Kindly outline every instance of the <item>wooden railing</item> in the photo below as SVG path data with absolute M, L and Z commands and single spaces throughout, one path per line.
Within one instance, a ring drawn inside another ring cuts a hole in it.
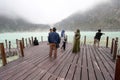
M 4 67 L 7 64 L 7 57 L 9 57 L 10 54 L 9 55 L 6 55 L 6 53 L 11 53 L 12 51 L 11 51 L 13 49 L 11 45 L 12 45 L 11 41 L 9 41 L 9 42 L 7 40 L 5 40 L 5 43 L 6 45 L 5 46 L 6 46 L 6 48 L 4 47 L 4 43 L 0 43 L 0 55 L 1 55 L 2 63 Z M 25 48 L 24 38 L 22 38 L 21 40 L 16 39 L 16 48 L 18 51 L 16 51 L 21 53 L 17 53 L 23 57 L 24 57 L 24 48 Z M 26 47 L 28 47 L 27 45 L 29 44 L 26 44 Z M 9 52 L 5 51 L 8 50 Z M 8 42 L 8 43 L 7 43 Z M 27 43 L 27 42 L 26 42 Z M 9 45 L 9 46 L 8 46 Z
M 111 53 L 113 56 L 113 60 L 116 60 L 116 58 L 118 50 L 118 38 L 117 36 L 115 40 L 113 37 L 111 44 Z

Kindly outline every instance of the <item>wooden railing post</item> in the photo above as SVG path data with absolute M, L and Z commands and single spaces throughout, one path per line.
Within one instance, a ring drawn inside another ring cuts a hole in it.
M 29 43 L 31 46 L 31 41 L 29 37 Z
M 26 37 L 25 41 L 26 43 L 26 48 L 28 46 L 27 39 Z
M 25 48 L 24 42 L 24 38 L 22 38 L 23 49 L 24 48 Z
M 111 55 L 113 53 L 115 40 L 114 39 L 113 37 L 111 44 Z
M 9 41 L 9 52 L 11 52 L 11 41 Z
M 108 48 L 109 37 L 107 35 L 106 42 L 106 48 Z
M 31 37 L 32 43 L 33 45 L 33 36 Z
M 86 36 L 84 36 L 84 45 L 86 45 Z
M 116 63 L 115 74 L 114 80 L 120 80 L 120 55 L 117 55 Z
M 41 36 L 41 42 L 43 42 L 43 36 Z
M 4 67 L 7 63 L 6 56 L 5 52 L 4 45 L 3 43 L 0 43 L 0 48 L 2 59 L 3 65 Z
M 114 46 L 113 59 L 114 61 L 116 58 L 118 46 L 118 38 L 116 38 Z
M 6 48 L 8 48 L 7 40 L 5 40 Z
M 23 45 L 23 43 L 21 39 L 20 42 L 20 46 L 21 56 L 24 57 Z
M 16 46 L 18 49 L 18 39 L 16 39 Z

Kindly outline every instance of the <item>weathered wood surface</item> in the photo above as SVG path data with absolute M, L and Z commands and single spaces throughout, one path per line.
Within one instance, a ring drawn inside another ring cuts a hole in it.
M 0 68 L 0 80 L 112 80 L 114 79 L 115 63 L 116 62 L 112 61 L 112 57 L 110 53 L 110 49 L 105 47 L 95 48 L 93 46 L 87 45 L 81 45 L 81 49 L 79 53 L 77 54 L 73 54 L 71 50 L 72 48 L 72 44 L 67 44 L 67 48 L 66 51 L 61 51 L 59 47 L 58 51 L 58 55 L 56 59 L 52 58 L 49 58 L 49 47 L 46 42 L 42 42 L 44 43 L 40 43 L 39 46 L 34 46 L 27 48 L 24 49 L 25 53 L 24 52 L 25 57 L 21 57 L 21 58 L 17 60 L 7 64 L 6 66 Z

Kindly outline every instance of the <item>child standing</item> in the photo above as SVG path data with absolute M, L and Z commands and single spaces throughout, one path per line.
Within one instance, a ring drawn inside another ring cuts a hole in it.
M 95 47 L 97 42 L 98 46 L 99 48 L 99 45 L 101 37 L 104 33 L 101 33 L 101 29 L 98 29 L 98 31 L 95 35 L 94 40 L 94 45 Z

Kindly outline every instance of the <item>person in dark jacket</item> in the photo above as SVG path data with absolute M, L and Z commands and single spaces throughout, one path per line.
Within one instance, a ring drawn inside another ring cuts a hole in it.
M 33 45 L 39 45 L 39 43 L 36 37 L 35 36 L 33 43 Z
M 57 56 L 57 48 L 59 48 L 60 38 L 59 34 L 56 32 L 56 28 L 54 26 L 53 31 L 54 32 L 50 32 L 48 37 L 48 41 L 50 46 L 50 49 L 49 56 L 52 57 L 52 53 L 54 49 L 54 58 L 58 57 Z
M 101 29 L 98 29 L 98 31 L 95 36 L 94 39 L 94 45 L 95 47 L 97 42 L 98 46 L 99 48 L 99 45 L 101 37 L 104 33 L 101 33 Z
M 48 37 L 49 37 L 49 35 L 50 33 L 53 32 L 53 29 L 52 28 L 49 29 Z M 46 44 L 49 45 L 49 42 Z M 49 38 L 48 38 L 49 39 Z M 49 40 L 48 40 L 49 41 Z

